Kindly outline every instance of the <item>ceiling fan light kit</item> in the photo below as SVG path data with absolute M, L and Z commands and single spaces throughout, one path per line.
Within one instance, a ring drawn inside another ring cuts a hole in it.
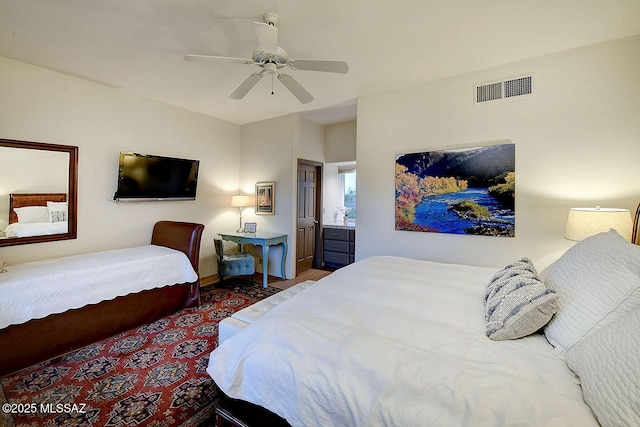
M 331 60 L 296 60 L 290 59 L 286 51 L 278 45 L 278 30 L 279 16 L 272 12 L 268 12 L 263 15 L 263 22 L 254 22 L 254 27 L 259 45 L 253 50 L 252 59 L 194 54 L 185 55 L 185 60 L 193 62 L 220 62 L 257 65 L 263 70 L 252 74 L 230 95 L 230 99 L 241 99 L 258 83 L 265 74 L 275 76 L 303 105 L 310 102 L 315 98 L 290 75 L 279 71 L 286 66 L 294 70 L 299 70 L 347 74 L 349 67 L 346 61 Z
M 277 26 L 279 22 L 279 17 L 276 13 L 272 12 L 265 12 L 263 15 L 263 19 L 264 23 L 265 23 L 272 26 Z

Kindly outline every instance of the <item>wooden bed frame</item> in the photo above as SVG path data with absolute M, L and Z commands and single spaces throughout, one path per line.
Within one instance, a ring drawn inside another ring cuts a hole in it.
M 138 326 L 149 323 L 180 309 L 199 306 L 199 279 L 192 283 L 175 285 L 147 290 L 76 309 L 0 329 L 0 377 L 40 362 L 48 360 Z M 184 222 L 162 221 L 155 224 L 150 244 L 165 246 L 186 253 L 194 269 L 198 274 L 200 245 L 204 225 Z
M 640 245 L 640 203 L 639 203 L 634 216 L 633 221 L 632 231 L 631 242 Z
M 18 217 L 13 208 L 18 208 L 32 206 L 47 206 L 47 201 L 58 202 L 67 202 L 67 197 L 66 193 L 31 193 L 27 194 L 17 193 L 10 194 L 9 215 L 9 224 L 18 222 Z
M 216 427 L 257 427 L 261 426 L 280 427 L 292 427 L 285 419 L 264 408 L 245 401 L 230 398 L 218 389 L 218 401 L 214 415 L 215 419 L 207 421 L 213 421 Z

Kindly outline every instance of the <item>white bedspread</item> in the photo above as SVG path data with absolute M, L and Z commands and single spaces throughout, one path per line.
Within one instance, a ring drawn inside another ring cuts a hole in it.
M 568 367 L 541 334 L 512 341 L 491 341 L 485 334 L 483 293 L 486 284 L 497 269 L 445 264 L 392 257 L 372 257 L 342 268 L 295 297 L 283 302 L 224 343 L 212 353 L 207 371 L 226 394 L 268 408 L 296 426 L 595 426 L 595 418 L 582 399 L 581 391 Z
M 161 246 L 149 245 L 139 247 L 106 251 L 7 266 L 7 273 L 0 274 L 0 328 L 57 313 L 141 291 L 181 283 L 195 282 L 198 278 L 187 256 L 182 252 Z
M 63 234 L 68 232 L 68 221 L 61 221 L 59 222 L 47 222 L 25 223 L 12 223 L 7 226 L 4 231 L 7 237 L 25 237 L 58 234 Z

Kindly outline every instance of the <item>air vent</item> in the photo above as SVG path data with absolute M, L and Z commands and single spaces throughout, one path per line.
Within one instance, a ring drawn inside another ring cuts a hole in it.
M 525 77 L 476 86 L 476 102 L 480 103 L 500 99 L 524 95 L 532 93 L 532 77 L 530 76 Z

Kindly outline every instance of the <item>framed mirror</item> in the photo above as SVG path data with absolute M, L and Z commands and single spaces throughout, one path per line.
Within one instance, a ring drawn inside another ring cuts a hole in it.
M 56 144 L 0 139 L 0 247 L 71 239 L 77 238 L 77 181 L 78 147 Z

